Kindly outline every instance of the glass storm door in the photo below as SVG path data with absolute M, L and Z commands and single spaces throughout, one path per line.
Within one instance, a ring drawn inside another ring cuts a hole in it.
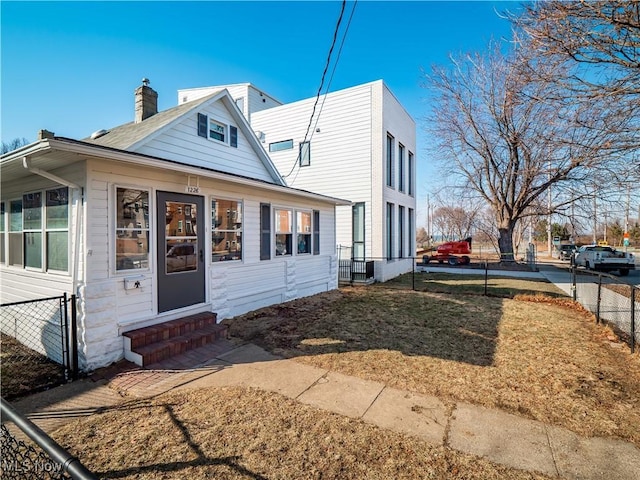
M 158 248 L 158 313 L 164 312 L 205 302 L 204 223 L 204 197 L 175 193 L 157 192 L 158 213 L 157 230 Z

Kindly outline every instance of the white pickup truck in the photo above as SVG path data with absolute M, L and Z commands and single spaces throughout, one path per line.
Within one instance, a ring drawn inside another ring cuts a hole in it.
M 579 248 L 575 254 L 574 260 L 575 266 L 582 266 L 589 269 L 606 272 L 618 270 L 621 276 L 627 276 L 629 271 L 635 269 L 635 260 L 633 254 L 618 251 L 609 246 L 593 245 L 586 245 Z

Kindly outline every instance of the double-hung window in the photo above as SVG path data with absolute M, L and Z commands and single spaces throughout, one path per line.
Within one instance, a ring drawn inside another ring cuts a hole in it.
M 357 260 L 364 260 L 365 256 L 365 202 L 359 202 L 352 206 L 352 225 L 353 247 L 353 258 Z
M 64 271 L 68 271 L 69 259 L 69 202 L 68 195 L 69 191 L 67 187 L 64 187 L 46 191 L 46 213 L 45 218 L 47 270 Z
M 212 199 L 212 261 L 215 262 L 221 261 L 242 260 L 242 202 L 233 200 Z
M 149 264 L 149 194 L 147 190 L 117 187 L 116 192 L 116 271 L 121 271 L 144 268 L 148 268 Z
M 42 269 L 42 192 L 36 192 L 27 194 L 23 196 L 23 223 L 24 245 L 24 266 L 29 268 Z
M 297 242 L 297 254 L 310 254 L 312 251 L 312 216 L 311 212 L 301 211 L 296 211 L 296 218 Z
M 399 206 L 398 209 L 398 256 L 400 259 L 404 258 L 405 228 L 405 206 Z
M 232 147 L 238 147 L 238 130 L 236 126 L 228 125 L 227 124 L 202 113 L 197 113 L 197 134 L 199 136 L 230 145 Z
M 293 218 L 292 211 L 288 209 L 275 209 L 275 223 L 276 233 L 275 231 L 276 256 L 291 255 L 293 251 L 292 249 L 293 225 Z
M 23 227 L 22 204 L 22 199 L 10 201 L 9 207 L 9 226 L 8 241 L 9 245 L 8 264 L 15 266 L 23 266 Z

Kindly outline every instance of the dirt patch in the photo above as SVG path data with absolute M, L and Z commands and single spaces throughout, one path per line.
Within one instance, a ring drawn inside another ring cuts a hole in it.
M 23 345 L 12 337 L 2 334 L 0 347 L 1 381 L 2 396 L 8 400 L 13 400 L 60 385 L 65 382 L 64 373 L 64 367 L 50 360 L 45 356 Z
M 524 293 L 522 300 L 478 295 L 432 292 L 428 283 L 421 292 L 383 286 L 352 287 L 286 303 L 286 308 L 267 308 L 227 321 L 232 336 L 255 342 L 272 352 L 301 362 L 420 393 L 496 408 L 569 429 L 581 435 L 617 437 L 640 444 L 640 354 L 632 355 L 624 344 L 616 340 L 611 330 L 594 322 L 593 316 L 563 297 L 545 298 L 539 294 Z M 512 290 L 518 292 L 530 290 L 534 284 Z
M 205 479 L 213 478 L 236 479 L 405 479 L 428 478 L 467 479 L 546 479 L 543 475 L 521 471 L 494 464 L 484 459 L 454 451 L 373 426 L 362 421 L 319 410 L 273 393 L 235 387 L 174 392 L 149 400 L 127 403 L 110 411 L 68 424 L 52 436 L 101 478 L 138 479 Z

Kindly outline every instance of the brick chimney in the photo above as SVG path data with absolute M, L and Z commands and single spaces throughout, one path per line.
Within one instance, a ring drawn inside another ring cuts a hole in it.
M 139 123 L 148 118 L 158 113 L 157 106 L 157 92 L 148 86 L 150 82 L 147 78 L 143 78 L 142 81 L 143 85 L 139 87 L 135 90 L 135 123 Z
M 55 136 L 54 132 L 49 131 L 45 129 L 41 129 L 43 130 L 39 130 L 38 135 L 38 140 L 49 139 L 53 139 Z

